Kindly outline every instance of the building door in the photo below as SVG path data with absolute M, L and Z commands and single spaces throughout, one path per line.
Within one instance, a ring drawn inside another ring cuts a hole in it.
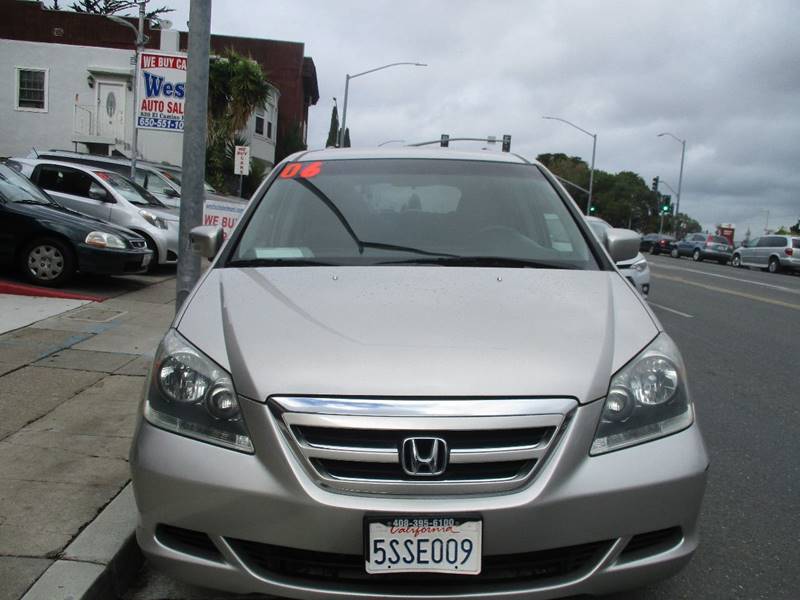
M 97 103 L 97 131 L 99 136 L 124 141 L 125 135 L 125 87 L 122 83 L 98 82 Z

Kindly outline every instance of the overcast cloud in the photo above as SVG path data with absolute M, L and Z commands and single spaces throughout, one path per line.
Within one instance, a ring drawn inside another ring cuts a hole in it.
M 334 96 L 342 103 L 345 76 L 398 60 L 428 62 L 428 68 L 398 67 L 351 81 L 348 121 L 354 146 L 374 146 L 389 139 L 430 140 L 445 132 L 453 136 L 513 135 L 512 150 L 530 158 L 542 152 L 562 152 L 591 159 L 591 138 L 563 124 L 540 119 L 545 114 L 560 116 L 598 134 L 597 168 L 612 172 L 635 170 L 649 182 L 656 174 L 677 189 L 681 144 L 655 135 L 665 130 L 688 140 L 681 208 L 709 229 L 719 222 L 735 222 L 739 239 L 748 227 L 758 236 L 769 212 L 769 227 L 794 224 L 800 215 L 800 3 L 796 0 L 743 1 L 723 0 L 608 1 L 526 0 L 514 1 L 344 0 L 213 0 L 212 33 L 301 41 L 316 64 L 321 98 L 310 114 L 309 147 L 324 145 Z M 186 29 L 189 0 L 164 0 L 178 10 L 172 16 L 177 28 Z

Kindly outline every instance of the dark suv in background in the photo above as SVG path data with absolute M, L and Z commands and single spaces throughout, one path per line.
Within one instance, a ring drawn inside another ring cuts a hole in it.
M 731 258 L 733 248 L 728 239 L 723 236 L 700 233 L 689 234 L 682 240 L 676 242 L 670 253 L 673 258 L 685 256 L 690 256 L 694 261 L 713 260 L 725 265 Z
M 657 255 L 662 253 L 669 254 L 674 246 L 675 244 L 675 238 L 671 236 L 657 233 L 651 233 L 643 236 L 640 245 L 640 252 L 644 253 L 649 252 L 650 254 Z

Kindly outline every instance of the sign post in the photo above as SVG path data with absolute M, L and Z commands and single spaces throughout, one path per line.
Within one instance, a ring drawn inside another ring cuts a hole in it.
M 239 197 L 242 197 L 243 182 L 244 176 L 249 175 L 250 169 L 250 146 L 235 146 L 234 165 L 234 174 L 240 176 L 239 183 Z

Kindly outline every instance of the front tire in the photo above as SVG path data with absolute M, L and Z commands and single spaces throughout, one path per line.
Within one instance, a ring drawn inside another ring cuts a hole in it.
M 741 261 L 741 257 L 738 255 L 734 255 L 732 258 L 731 263 L 733 267 L 737 268 L 741 268 L 742 266 Z
M 27 244 L 20 256 L 20 266 L 26 278 L 34 284 L 47 287 L 59 287 L 67 283 L 74 275 L 77 269 L 77 262 L 73 250 L 67 243 L 55 238 L 39 238 Z
M 702 258 L 701 253 L 699 249 L 695 249 L 693 252 L 692 257 L 693 261 L 697 262 L 701 262 Z
M 773 257 L 769 259 L 768 270 L 771 273 L 779 273 L 781 269 L 780 264 L 777 258 Z
M 670 253 L 670 256 L 673 258 L 679 258 L 679 253 L 677 249 L 672 249 Z

